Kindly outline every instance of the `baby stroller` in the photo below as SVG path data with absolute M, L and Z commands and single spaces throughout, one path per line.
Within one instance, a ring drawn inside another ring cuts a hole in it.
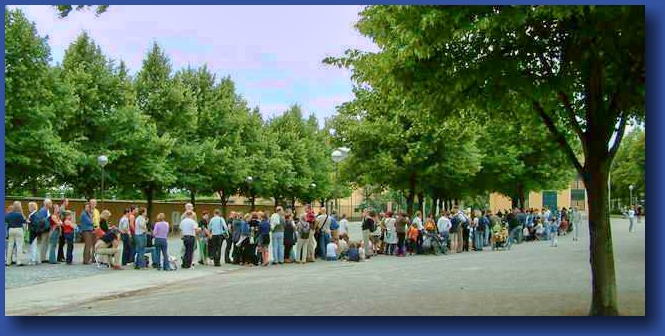
M 435 230 L 426 230 L 424 234 L 422 244 L 423 254 L 431 254 L 438 255 L 441 251 L 443 242 L 441 237 L 437 234 Z
M 511 245 L 508 241 L 508 229 L 504 226 L 499 230 L 493 229 L 492 239 L 491 246 L 492 250 L 510 250 Z

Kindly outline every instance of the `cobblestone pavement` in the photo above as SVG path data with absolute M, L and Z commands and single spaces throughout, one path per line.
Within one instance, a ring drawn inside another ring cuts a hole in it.
M 66 310 L 54 311 L 49 315 L 193 315 L 403 315 L 526 315 L 552 316 L 565 315 L 585 315 L 590 304 L 591 294 L 588 229 L 584 224 L 580 241 L 574 242 L 570 236 L 559 237 L 558 247 L 550 247 L 548 242 L 531 242 L 518 245 L 508 251 L 493 251 L 473 252 L 443 256 L 416 256 L 404 258 L 381 256 L 359 263 L 318 261 L 312 264 L 245 268 L 235 272 L 208 275 L 185 282 L 175 283 L 141 294 L 69 306 Z M 622 219 L 612 219 L 617 278 L 617 288 L 620 313 L 624 315 L 645 315 L 645 227 L 643 222 L 636 233 L 628 233 L 628 222 Z M 147 312 L 145 306 L 153 307 Z

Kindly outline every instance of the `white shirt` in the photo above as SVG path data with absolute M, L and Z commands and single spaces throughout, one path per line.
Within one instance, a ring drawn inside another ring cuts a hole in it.
M 635 217 L 635 211 L 633 209 L 629 209 L 628 212 L 628 217 L 631 218 Z
M 331 242 L 332 243 L 328 243 L 326 247 L 326 257 L 336 257 L 337 255 L 336 250 L 336 246 L 335 244 Z
M 136 218 L 135 229 L 135 235 L 139 235 L 144 234 L 147 228 L 146 225 L 146 218 L 143 216 L 139 216 Z
M 270 218 L 271 229 L 274 230 L 275 226 L 279 225 L 280 221 L 280 217 L 279 213 L 274 213 Z
M 419 231 L 420 230 L 424 230 L 424 228 L 422 220 L 421 221 L 420 217 L 416 217 L 413 222 L 414 223 L 417 225 Z
M 331 233 L 330 232 L 330 224 L 333 218 L 326 214 L 322 214 L 317 217 L 316 220 L 318 224 L 318 227 L 321 227 L 323 232 Z
M 438 230 L 440 233 L 447 232 L 452 228 L 452 224 L 449 218 L 445 216 L 441 216 L 443 217 L 440 217 L 437 223 L 437 226 Z
M 391 232 L 396 230 L 395 224 L 396 220 L 395 218 L 387 218 L 385 221 L 386 230 Z
M 342 219 L 339 223 L 339 227 L 338 234 L 341 235 L 347 232 L 348 220 L 346 219 Z
M 193 219 L 189 218 L 186 218 L 181 221 L 180 226 L 181 231 L 183 236 L 195 236 L 195 232 L 198 227 L 198 224 Z
M 121 232 L 122 233 L 128 233 L 129 231 L 129 219 L 126 217 L 128 216 L 123 216 L 120 220 L 119 225 L 119 229 Z

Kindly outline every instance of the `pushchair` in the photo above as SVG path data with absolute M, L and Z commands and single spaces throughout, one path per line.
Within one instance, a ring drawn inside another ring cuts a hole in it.
M 426 230 L 424 234 L 423 240 L 422 244 L 423 254 L 432 254 L 437 255 L 441 252 L 446 253 L 442 251 L 442 247 L 444 243 L 442 238 L 434 231 Z
M 499 230 L 493 229 L 492 239 L 491 246 L 492 250 L 501 250 L 510 249 L 511 245 L 508 240 L 509 236 L 508 229 L 504 226 Z

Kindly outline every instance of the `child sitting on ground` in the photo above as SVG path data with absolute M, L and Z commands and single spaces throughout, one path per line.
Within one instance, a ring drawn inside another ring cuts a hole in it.
M 337 238 L 334 238 L 331 242 L 327 244 L 326 249 L 326 260 L 329 261 L 337 261 L 337 253 L 338 249 L 337 242 Z
M 348 261 L 359 262 L 360 260 L 360 250 L 358 247 L 356 243 L 351 243 L 349 244 L 348 257 Z
M 367 256 L 366 257 L 364 242 L 362 241 L 356 244 L 358 246 L 359 252 L 359 261 L 363 261 L 365 260 Z M 370 247 L 371 249 L 371 244 Z

